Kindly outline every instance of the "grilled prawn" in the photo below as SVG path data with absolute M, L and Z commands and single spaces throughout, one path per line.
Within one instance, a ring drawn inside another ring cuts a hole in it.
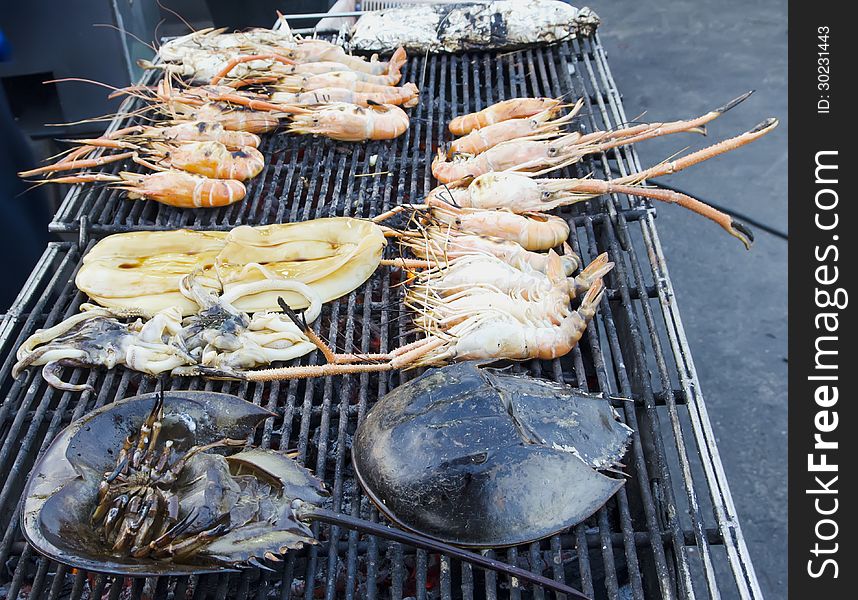
M 385 73 L 378 75 L 356 70 L 351 70 L 344 64 L 332 61 L 326 61 L 322 62 L 298 63 L 285 68 L 285 71 L 290 75 L 308 77 L 316 75 L 328 74 L 344 72 L 364 82 L 380 85 L 394 86 L 398 84 L 401 79 L 401 75 L 400 71 L 401 65 L 396 64 Z
M 282 103 L 291 106 L 308 106 L 347 103 L 367 107 L 385 104 L 409 107 L 415 106 L 418 101 L 419 91 L 416 85 L 409 82 L 400 87 L 387 87 L 383 91 L 371 92 L 354 91 L 346 88 L 326 87 L 299 93 L 277 92 L 272 93 L 270 100 L 272 104 L 278 105 Z
M 482 254 L 462 255 L 439 264 L 439 266 L 412 274 L 415 284 L 409 291 L 409 295 L 419 299 L 421 294 L 427 297 L 442 298 L 472 293 L 473 289 L 488 290 L 521 296 L 525 299 L 538 298 L 554 291 L 562 291 L 567 300 L 574 299 L 589 290 L 595 281 L 602 278 L 613 269 L 614 264 L 608 260 L 607 254 L 601 254 L 576 276 L 569 277 L 561 256 L 552 250 L 545 254 L 545 270 L 538 271 L 526 265 L 516 267 L 495 256 Z M 422 293 L 415 293 L 412 289 L 420 289 Z
M 583 106 L 583 101 L 579 101 L 568 114 L 558 118 L 557 114 L 563 106 L 559 105 L 542 111 L 528 118 L 513 119 L 497 123 L 475 130 L 464 136 L 451 142 L 447 155 L 451 157 L 457 154 L 477 155 L 493 147 L 502 142 L 520 138 L 545 135 L 557 135 L 560 131 L 560 127 L 573 119 Z
M 358 71 L 373 75 L 397 74 L 408 59 L 404 48 L 396 48 L 389 61 L 367 60 L 360 57 L 348 54 L 342 47 L 319 39 L 304 39 L 297 42 L 290 54 L 297 63 L 336 62 L 341 64 L 353 71 Z
M 508 120 L 531 117 L 546 110 L 555 108 L 561 104 L 560 99 L 546 98 L 516 98 L 496 103 L 480 111 L 459 116 L 451 120 L 448 126 L 450 132 L 455 135 L 466 135 L 475 130 Z
M 610 149 L 666 135 L 683 132 L 705 132 L 705 125 L 750 96 L 749 92 L 722 106 L 695 119 L 665 123 L 642 124 L 611 131 L 600 131 L 588 134 L 582 134 L 577 132 L 555 135 L 548 139 L 538 135 L 504 141 L 475 156 L 456 156 L 451 160 L 439 149 L 438 155 L 432 164 L 432 173 L 442 184 L 475 177 L 493 171 L 507 171 L 530 172 L 537 176 L 577 162 L 587 155 L 606 151 Z
M 406 305 L 416 311 L 415 323 L 426 331 L 444 331 L 474 316 L 496 314 L 504 318 L 510 316 L 523 323 L 536 326 L 548 323 L 558 325 L 571 313 L 570 300 L 587 291 L 613 268 L 613 263 L 608 262 L 606 254 L 599 256 L 577 278 L 566 278 L 558 255 L 551 250 L 548 255 L 549 266 L 546 273 L 516 269 L 493 257 L 470 257 L 456 260 L 442 268 L 419 273 L 406 295 Z
M 540 213 L 515 213 L 505 210 L 490 210 L 458 207 L 437 198 L 429 198 L 425 204 L 417 205 L 401 205 L 374 218 L 375 222 L 383 221 L 403 211 L 414 210 L 421 211 L 430 223 L 439 224 L 456 231 L 481 236 L 493 237 L 515 242 L 526 250 L 533 251 L 546 250 L 560 246 L 567 240 L 570 232 L 569 224 L 561 217 Z
M 491 172 L 478 176 L 466 187 L 459 188 L 444 186 L 437 187 L 428 194 L 427 202 L 441 201 L 464 208 L 499 209 L 517 212 L 547 211 L 555 208 L 589 200 L 600 195 L 616 193 L 628 194 L 680 205 L 715 222 L 749 248 L 754 236 L 746 227 L 729 216 L 694 198 L 674 191 L 643 186 L 641 182 L 647 179 L 675 173 L 694 165 L 744 145 L 765 135 L 777 126 L 777 120 L 768 120 L 750 131 L 674 160 L 666 162 L 636 173 L 606 181 L 592 178 L 576 179 L 538 179 L 514 172 Z
M 183 208 L 211 208 L 229 205 L 242 200 L 246 195 L 246 187 L 242 182 L 231 179 L 213 179 L 173 169 L 147 174 L 128 172 L 121 172 L 116 175 L 110 175 L 95 173 L 83 173 L 73 176 L 52 178 L 44 181 L 73 184 L 84 183 L 115 183 L 115 189 L 127 191 L 129 199 L 147 199 L 168 205 Z
M 247 146 L 237 150 L 229 150 L 223 143 L 212 141 L 204 142 L 189 142 L 181 144 L 168 144 L 156 143 L 137 151 L 102 156 L 95 159 L 81 159 L 64 161 L 20 174 L 22 176 L 29 176 L 35 174 L 91 168 L 130 158 L 134 162 L 154 171 L 165 171 L 176 169 L 209 178 L 242 181 L 251 179 L 260 173 L 264 167 L 264 157 L 255 147 Z M 45 179 L 44 182 L 61 182 L 56 179 Z
M 306 114 L 296 115 L 287 130 L 294 133 L 323 135 L 336 140 L 354 142 L 369 140 L 386 140 L 393 139 L 401 135 L 407 130 L 409 123 L 408 115 L 398 106 L 386 105 L 372 106 L 368 108 L 345 103 L 334 103 L 309 110 Z
M 423 228 L 420 234 L 400 234 L 400 244 L 406 247 L 419 258 L 427 261 L 426 267 L 443 265 L 463 257 L 478 257 L 486 256 L 495 257 L 517 270 L 533 270 L 544 273 L 548 267 L 548 254 L 527 250 L 517 242 L 492 236 L 471 234 L 463 232 L 448 226 L 438 225 L 430 225 Z M 568 277 L 581 266 L 580 259 L 566 243 L 563 243 L 564 254 L 560 258 L 563 270 Z
M 353 71 L 339 71 L 312 75 L 295 75 L 283 77 L 273 88 L 279 91 L 294 92 L 303 92 L 330 87 L 347 89 L 360 92 L 385 92 L 393 85 L 386 83 L 379 83 L 369 82 Z

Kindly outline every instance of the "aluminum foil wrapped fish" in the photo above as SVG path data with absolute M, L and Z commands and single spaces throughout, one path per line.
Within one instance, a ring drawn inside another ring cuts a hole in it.
M 554 43 L 580 35 L 589 36 L 600 23 L 599 17 L 588 7 L 579 9 L 557 0 L 534 0 L 520 1 L 501 0 L 487 3 L 436 4 L 414 5 L 373 12 L 363 15 L 352 28 L 349 47 L 357 51 L 390 52 L 401 46 L 407 49 L 433 53 L 506 49 L 541 44 Z

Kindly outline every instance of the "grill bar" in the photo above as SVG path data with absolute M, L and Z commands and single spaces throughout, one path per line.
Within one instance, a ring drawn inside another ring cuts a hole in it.
M 742 595 L 759 598 L 762 594 L 748 556 L 748 549 L 738 525 L 736 513 L 707 412 L 700 390 L 700 385 L 689 349 L 687 340 L 676 303 L 670 301 L 674 295 L 663 252 L 657 235 L 652 214 L 645 221 L 642 228 L 645 243 L 655 251 L 656 260 L 650 263 L 654 273 L 659 279 L 659 302 L 666 317 L 673 325 L 666 328 L 686 399 L 693 398 L 688 414 L 693 424 L 692 428 L 697 450 L 705 457 L 701 463 L 712 498 L 712 504 L 720 525 L 722 540 L 727 540 L 725 544 L 734 578 Z M 682 448 L 684 482 L 690 502 L 697 507 L 698 503 L 691 478 L 688 458 L 684 450 L 683 434 L 679 426 L 678 412 L 676 408 L 677 399 L 674 390 L 666 389 L 665 395 L 671 408 L 671 419 L 675 425 L 675 438 Z M 624 122 L 626 117 L 604 53 L 601 49 L 596 56 L 612 107 Z M 695 534 L 699 543 L 703 543 L 702 519 L 695 520 Z M 630 155 L 632 167 L 639 169 L 641 165 L 636 154 L 632 151 Z M 667 367 L 662 360 L 660 370 L 663 378 L 668 380 Z M 718 589 L 709 579 L 709 589 Z
M 570 243 L 586 262 L 606 250 L 617 266 L 608 278 L 609 292 L 581 344 L 563 359 L 527 362 L 516 369 L 609 395 L 635 398 L 633 402 L 613 401 L 623 420 L 635 430 L 627 464 L 628 481 L 622 490 L 591 518 L 567 532 L 523 547 L 487 551 L 489 555 L 554 577 L 599 598 L 761 598 L 761 594 L 735 514 L 673 294 L 649 203 L 617 194 L 558 211 L 572 227 Z M 13 383 L 8 376 L 17 346 L 37 328 L 50 326 L 70 315 L 87 299 L 72 284 L 83 251 L 72 241 L 51 244 L 13 306 L 0 323 L 0 347 L 5 357 L 0 368 L 0 508 L 0 565 L 9 564 L 0 581 L 9 581 L 10 598 L 30 584 L 30 598 L 98 597 L 287 598 L 544 598 L 552 595 L 453 560 L 336 527 L 313 525 L 321 545 L 289 555 L 274 571 L 135 581 L 128 591 L 118 578 L 71 571 L 38 556 L 21 539 L 16 506 L 30 466 L 62 427 L 88 411 L 119 398 L 155 390 L 155 380 L 126 370 L 67 369 L 66 379 L 95 385 L 96 394 L 69 394 L 50 389 L 31 371 Z M 304 220 L 333 215 L 369 217 L 403 203 L 416 202 L 433 186 L 429 164 L 433 151 L 447 139 L 446 123 L 453 117 L 514 96 L 584 97 L 581 125 L 585 130 L 612 128 L 627 120 L 598 36 L 549 47 L 512 52 L 410 57 L 402 76 L 421 87 L 420 105 L 411 111 L 411 128 L 396 141 L 353 145 L 286 135 L 270 136 L 262 145 L 267 167 L 250 185 L 245 202 L 211 211 L 182 211 L 154 203 L 127 201 L 108 189 L 71 189 L 49 228 L 86 242 L 114 232 L 182 228 L 225 230 L 237 225 Z M 260 384 L 179 379 L 167 382 L 174 389 L 205 389 L 237 394 L 278 414 L 258 431 L 255 442 L 264 447 L 298 450 L 298 461 L 314 469 L 331 488 L 331 509 L 377 521 L 383 520 L 356 483 L 348 451 L 356 427 L 378 397 L 417 374 L 406 372 Z M 400 311 L 402 291 L 399 272 L 383 266 L 363 287 L 328 305 L 313 329 L 340 351 L 384 352 L 410 341 L 408 316 Z M 620 176 L 640 167 L 634 149 L 622 148 L 588 159 L 558 176 Z M 298 364 L 315 364 L 319 359 L 315 353 Z

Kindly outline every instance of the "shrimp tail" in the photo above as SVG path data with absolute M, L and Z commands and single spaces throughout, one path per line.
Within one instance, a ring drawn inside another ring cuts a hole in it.
M 407 82 L 402 86 L 403 90 L 407 90 L 409 99 L 403 103 L 402 107 L 409 108 L 413 107 L 418 104 L 419 100 L 419 90 L 415 83 Z
M 613 269 L 615 263 L 609 261 L 607 253 L 603 253 L 595 259 L 577 276 L 573 278 L 570 287 L 570 297 L 574 298 L 586 291 L 588 294 L 597 284 L 601 285 L 603 277 Z M 582 305 L 586 300 L 586 295 Z
M 588 322 L 594 317 L 605 291 L 604 284 L 602 279 L 597 279 L 587 292 L 582 301 L 580 306 L 576 312 Z
M 388 62 L 387 74 L 392 76 L 396 79 L 395 83 L 398 83 L 401 69 L 407 61 L 407 55 L 405 49 L 401 46 L 396 49 L 396 50 L 391 57 Z

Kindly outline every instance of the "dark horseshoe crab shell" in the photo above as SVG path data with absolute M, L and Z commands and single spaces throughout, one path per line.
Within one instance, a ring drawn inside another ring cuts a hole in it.
M 166 576 L 232 570 L 222 561 L 201 557 L 188 564 L 166 560 L 120 557 L 105 550 L 89 520 L 96 501 L 98 485 L 105 473 L 114 470 L 118 451 L 126 437 L 136 432 L 155 404 L 158 394 L 153 393 L 130 398 L 101 407 L 72 423 L 59 434 L 33 468 L 25 489 L 22 527 L 26 540 L 41 553 L 56 561 L 87 570 L 125 575 Z M 173 439 L 176 451 L 226 438 L 244 439 L 251 435 L 255 428 L 273 413 L 232 395 L 201 391 L 171 391 L 164 393 L 164 416 L 160 439 Z M 296 485 L 311 479 L 296 462 L 294 469 Z M 322 500 L 313 489 L 304 494 L 308 501 Z
M 587 394 L 568 386 L 479 367 L 473 363 L 461 363 L 429 371 L 386 394 L 369 412 L 356 434 L 352 452 L 354 467 L 363 488 L 386 516 L 403 527 L 450 544 L 466 547 L 500 547 L 517 545 L 541 539 L 575 525 L 596 512 L 624 483 L 597 471 L 615 465 L 626 452 L 632 431 L 617 420 L 615 411 L 604 397 Z

